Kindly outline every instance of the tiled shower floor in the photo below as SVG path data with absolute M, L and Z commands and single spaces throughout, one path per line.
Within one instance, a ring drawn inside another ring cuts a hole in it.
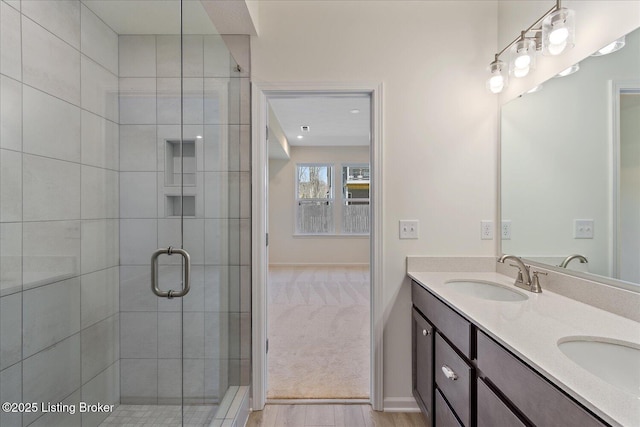
M 182 421 L 181 405 L 167 405 L 163 406 L 149 405 L 119 405 L 101 424 L 101 426 L 119 426 L 123 427 L 144 426 L 175 426 L 196 427 L 208 427 L 213 419 L 218 406 L 190 405 L 184 407 L 184 425 Z

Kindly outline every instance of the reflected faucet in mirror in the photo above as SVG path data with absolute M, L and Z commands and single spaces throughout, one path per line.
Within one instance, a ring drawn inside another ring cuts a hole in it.
M 572 260 L 577 259 L 583 264 L 588 262 L 587 258 L 579 254 L 568 255 L 560 264 L 559 267 L 563 268 L 567 268 L 568 265 Z
M 516 264 L 508 264 L 511 266 L 519 268 L 519 271 L 514 285 L 523 289 L 527 290 L 531 292 L 538 293 L 542 292 L 540 287 L 538 281 L 536 281 L 536 287 L 531 279 L 530 274 L 529 268 L 524 263 L 521 258 L 513 255 L 504 254 L 496 261 L 503 264 L 507 259 L 512 261 Z

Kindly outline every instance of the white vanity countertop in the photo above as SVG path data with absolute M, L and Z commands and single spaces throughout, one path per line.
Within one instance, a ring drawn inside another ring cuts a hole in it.
M 544 289 L 544 278 L 540 279 L 543 293 L 534 294 L 513 286 L 514 279 L 494 272 L 463 273 L 449 272 L 409 272 L 408 275 L 434 294 L 541 373 L 563 390 L 607 421 L 615 425 L 630 426 L 640 426 L 640 399 L 606 382 L 580 367 L 563 354 L 557 346 L 558 340 L 567 336 L 598 337 L 631 342 L 640 347 L 640 323 L 553 293 Z M 477 298 L 455 291 L 444 283 L 456 279 L 489 281 L 508 286 L 528 296 L 528 300 L 502 302 Z

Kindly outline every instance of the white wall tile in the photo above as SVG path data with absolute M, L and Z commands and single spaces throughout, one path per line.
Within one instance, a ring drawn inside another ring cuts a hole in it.
M 181 124 L 181 78 L 157 78 L 157 124 Z
M 82 56 L 81 67 L 82 107 L 100 116 L 115 122 L 119 120 L 119 82 L 117 76 L 108 71 L 107 69 L 85 56 Z
M 204 359 L 183 359 L 183 374 L 184 378 L 183 383 L 183 393 L 185 401 L 194 404 L 199 404 L 203 403 L 204 395 Z
M 42 90 L 50 94 L 61 98 L 76 105 L 80 105 L 80 88 L 78 84 L 80 80 L 80 53 L 72 47 L 29 19 L 23 16 L 22 22 L 23 82 Z
M 120 311 L 157 311 L 159 299 L 152 292 L 150 288 L 150 272 L 149 266 L 120 266 Z
M 66 412 L 60 413 L 48 413 L 43 415 L 39 412 L 36 416 L 41 415 L 36 421 L 29 425 L 29 427 L 81 427 L 81 419 L 82 414 L 77 411 L 74 415 Z M 74 405 L 77 409 L 81 398 L 81 392 L 79 389 L 61 402 L 62 403 L 68 405 Z M 25 423 L 30 422 L 32 417 L 27 417 L 25 414 Z
M 236 124 L 230 120 L 231 114 L 229 104 L 230 81 L 236 79 L 210 78 L 204 78 L 204 124 Z
M 77 49 L 80 49 L 80 2 L 76 0 L 60 0 L 52 1 L 30 0 L 22 0 L 22 13 L 49 31 L 62 39 Z
M 229 77 L 233 76 L 231 68 L 234 62 L 224 41 L 220 35 L 206 35 L 204 38 L 204 77 Z
M 87 111 L 83 110 L 81 116 L 81 143 L 82 163 L 93 166 L 117 170 L 119 162 L 119 128 L 118 124 L 103 118 Z
M 92 404 L 98 403 L 107 404 L 113 404 L 117 406 L 120 400 L 120 366 L 118 361 L 106 369 L 82 387 L 82 401 Z M 82 426 L 88 427 L 100 425 L 102 421 L 108 417 L 111 413 L 87 412 L 82 415 Z
M 230 174 L 226 172 L 204 172 L 204 185 L 206 197 L 204 204 L 205 209 L 204 212 L 206 218 L 229 218 L 230 202 L 229 198 L 230 196 L 229 186 L 230 180 Z
M 183 222 L 184 226 L 183 240 L 182 238 L 184 248 L 189 252 L 192 265 L 200 265 L 204 264 L 204 218 L 185 218 Z
M 81 328 L 85 328 L 95 323 L 118 313 L 119 309 L 119 266 L 113 267 L 87 274 L 81 276 Z
M 174 368 L 182 364 L 182 361 L 179 357 L 171 359 L 158 359 L 158 404 L 179 404 L 182 400 L 182 370 Z
M 120 355 L 122 359 L 131 358 L 154 358 L 158 356 L 158 317 L 156 313 L 152 312 L 120 312 L 120 327 L 121 325 L 120 342 L 121 348 Z
M 23 220 L 28 221 L 76 219 L 80 218 L 80 165 L 63 161 L 24 154 L 23 159 Z
M 81 263 L 81 271 L 83 274 L 100 270 L 118 265 L 119 246 L 118 219 L 106 219 L 104 220 L 82 220 Z
M 25 85 L 23 89 L 23 152 L 74 162 L 80 162 L 81 141 L 81 111 L 79 107 Z
M 157 166 L 156 145 L 156 126 L 152 125 L 120 125 L 120 171 L 155 171 Z
M 68 396 L 81 385 L 80 364 L 80 335 L 76 334 L 61 342 L 23 361 L 23 402 L 58 402 L 61 396 Z
M 121 265 L 143 265 L 148 266 L 151 255 L 157 248 L 157 220 L 153 219 L 120 219 L 120 253 Z
M 84 384 L 117 361 L 119 357 L 119 320 L 116 314 L 81 331 L 81 347 L 82 381 Z
M 22 83 L 2 75 L 0 79 L 0 147 L 20 151 L 22 148 Z
M 157 77 L 181 77 L 181 47 L 180 36 L 174 35 L 156 35 L 157 69 Z
M 0 222 L 18 221 L 22 221 L 22 154 L 18 152 L 1 149 L 0 152 Z
M 21 9 L 21 0 L 2 0 L 6 3 L 15 9 L 15 10 L 20 11 Z
M 119 94 L 120 124 L 156 124 L 156 79 L 152 78 L 120 78 Z
M 231 57 L 231 76 L 236 77 L 250 77 L 251 66 L 250 55 L 250 36 L 241 34 L 226 34 L 221 36 Z M 241 70 L 239 73 L 235 68 L 236 64 L 240 66 Z
M 120 362 L 121 373 L 120 377 L 121 399 L 122 404 L 157 404 L 158 378 L 158 359 L 126 359 L 122 358 Z
M 203 56 L 203 35 L 184 35 L 182 40 L 183 58 L 183 77 L 203 77 L 204 73 Z
M 232 78 L 229 82 L 228 91 L 228 123 L 232 124 L 245 125 L 250 124 L 250 114 L 251 110 L 250 101 L 250 82 L 249 78 Z
M 200 78 L 183 78 L 183 124 L 204 124 L 204 80 Z
M 182 329 L 184 346 L 183 351 L 183 358 L 204 358 L 205 334 L 204 312 L 185 312 L 181 314 L 183 319 Z
M 0 298 L 0 371 L 20 361 L 22 353 L 22 292 Z
M 21 26 L 21 16 L 19 12 L 4 2 L 0 2 L 0 72 L 18 81 L 22 81 L 22 73 Z
M 22 223 L 2 223 L 0 226 L 0 295 L 11 293 L 22 289 Z
M 222 398 L 220 395 L 220 391 L 227 387 L 222 387 L 220 383 L 220 372 L 227 372 L 221 361 L 217 359 L 205 359 L 204 386 L 204 395 L 205 403 L 215 402 Z
M 165 248 L 171 246 L 176 247 L 180 247 L 182 243 L 181 226 L 180 218 L 163 218 L 158 220 L 158 246 Z M 178 255 L 173 255 L 169 256 L 161 255 L 158 261 L 160 265 L 179 265 L 182 261 L 182 257 Z M 175 280 L 179 280 L 178 276 Z
M 18 363 L 0 372 L 0 402 L 22 402 L 22 364 Z M 22 414 L 18 413 L 5 413 L 4 411 L 0 411 L 0 425 L 10 427 L 22 427 Z
M 166 359 L 170 358 L 177 359 L 181 358 L 182 350 L 182 333 L 183 329 L 182 316 L 181 312 L 160 312 L 158 315 L 158 357 L 161 359 Z
M 120 172 L 120 218 L 153 218 L 157 217 L 157 201 L 156 197 L 157 193 L 156 185 L 157 181 L 157 174 L 154 172 Z
M 203 142 L 204 150 L 204 171 L 225 171 L 230 170 L 230 160 L 233 147 L 230 140 L 232 134 L 234 133 L 230 126 L 220 125 L 205 125 Z
M 226 219 L 205 219 L 205 264 L 210 265 L 225 265 L 229 263 L 232 258 L 229 245 L 230 241 L 229 236 L 230 232 L 228 231 L 230 221 Z M 236 253 L 233 259 L 237 259 L 238 255 Z
M 204 311 L 205 307 L 204 276 L 205 267 L 201 265 L 192 265 L 191 272 L 191 285 L 189 293 L 182 298 L 183 307 L 183 311 Z
M 121 35 L 119 38 L 119 77 L 156 77 L 156 53 L 155 36 L 151 35 Z
M 29 290 L 23 293 L 23 315 L 24 319 L 23 328 L 23 357 L 28 357 L 80 331 L 80 278 L 74 278 Z
M 213 266 L 207 265 L 205 268 L 205 276 L 204 303 L 206 312 L 225 312 L 229 311 L 229 282 L 230 278 L 233 273 L 230 266 Z
M 88 8 L 82 3 L 81 15 L 82 29 L 81 36 L 81 51 L 86 55 L 116 75 L 118 74 L 118 35 L 110 28 Z
M 23 222 L 23 280 L 25 287 L 30 284 L 47 282 L 64 277 L 74 276 L 80 273 L 80 240 L 81 234 L 80 221 L 48 221 L 44 222 Z
M 119 175 L 117 171 L 82 165 L 81 170 L 82 188 L 81 209 L 81 215 L 82 219 L 119 218 Z

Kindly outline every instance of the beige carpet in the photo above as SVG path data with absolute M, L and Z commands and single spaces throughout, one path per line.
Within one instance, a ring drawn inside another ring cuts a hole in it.
M 352 399 L 369 397 L 370 337 L 370 285 L 368 267 L 270 267 L 268 319 L 269 350 L 268 357 L 268 385 L 267 398 L 274 399 Z

